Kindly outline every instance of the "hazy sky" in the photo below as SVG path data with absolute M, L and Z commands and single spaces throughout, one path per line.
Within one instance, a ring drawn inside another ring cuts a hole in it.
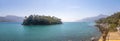
M 110 15 L 114 13 L 115 12 L 116 12 L 120 11 L 120 0 L 0 0 L 0 16 L 12 15 L 21 16 L 23 17 L 26 16 L 33 14 L 43 15 L 47 15 L 54 16 L 58 17 L 62 19 L 62 21 L 74 21 L 88 17 L 96 16 L 100 14 Z

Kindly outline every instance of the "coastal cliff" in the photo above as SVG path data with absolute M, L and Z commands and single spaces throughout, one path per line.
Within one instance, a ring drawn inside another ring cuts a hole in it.
M 106 41 L 107 39 L 108 34 L 110 34 L 112 32 L 118 32 L 120 29 L 116 29 L 119 28 L 120 28 L 120 12 L 116 12 L 118 13 L 114 13 L 113 15 L 106 17 L 108 18 L 103 18 L 96 21 L 96 25 L 99 29 L 102 34 L 101 39 L 102 37 L 102 41 Z M 119 37 L 120 37 L 120 36 L 116 36 Z M 117 35 L 117 34 L 116 33 L 116 35 Z M 114 36 L 114 38 L 115 38 L 115 37 Z

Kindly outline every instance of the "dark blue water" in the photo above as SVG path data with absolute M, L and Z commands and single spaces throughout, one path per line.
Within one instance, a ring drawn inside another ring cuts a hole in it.
M 90 23 L 80 22 L 64 22 L 63 24 L 55 25 L 43 25 L 29 26 L 24 26 L 20 24 L 22 23 L 12 23 L 8 22 L 10 23 L 6 22 L 1 22 L 0 25 L 0 41 L 88 41 L 92 38 L 90 37 L 99 37 L 100 33 L 98 30 L 98 28 L 94 27 L 94 23 Z

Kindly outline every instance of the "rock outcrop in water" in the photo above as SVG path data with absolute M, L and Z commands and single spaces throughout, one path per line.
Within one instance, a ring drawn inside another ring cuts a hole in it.
M 45 16 L 35 15 L 31 15 L 27 17 L 26 16 L 23 22 L 23 25 L 45 25 L 58 24 L 62 24 L 61 19 L 58 18 L 53 16 Z

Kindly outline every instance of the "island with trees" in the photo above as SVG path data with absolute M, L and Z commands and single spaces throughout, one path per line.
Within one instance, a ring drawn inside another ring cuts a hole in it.
M 58 24 L 62 24 L 62 23 L 61 19 L 58 18 L 54 16 L 50 16 L 38 15 L 31 15 L 27 17 L 26 15 L 25 18 L 22 24 L 23 25 L 47 25 Z
M 112 32 L 117 32 L 120 34 L 120 12 L 116 12 L 118 13 L 114 13 L 113 15 L 109 16 L 106 18 L 102 18 L 96 21 L 96 25 L 99 29 L 102 34 L 101 39 L 102 37 L 102 41 L 106 41 L 107 39 L 108 34 Z M 112 37 L 112 38 L 116 38 L 117 37 Z M 109 35 L 108 39 L 110 37 Z M 116 33 L 112 33 L 114 34 Z M 118 37 L 120 36 L 116 36 Z

